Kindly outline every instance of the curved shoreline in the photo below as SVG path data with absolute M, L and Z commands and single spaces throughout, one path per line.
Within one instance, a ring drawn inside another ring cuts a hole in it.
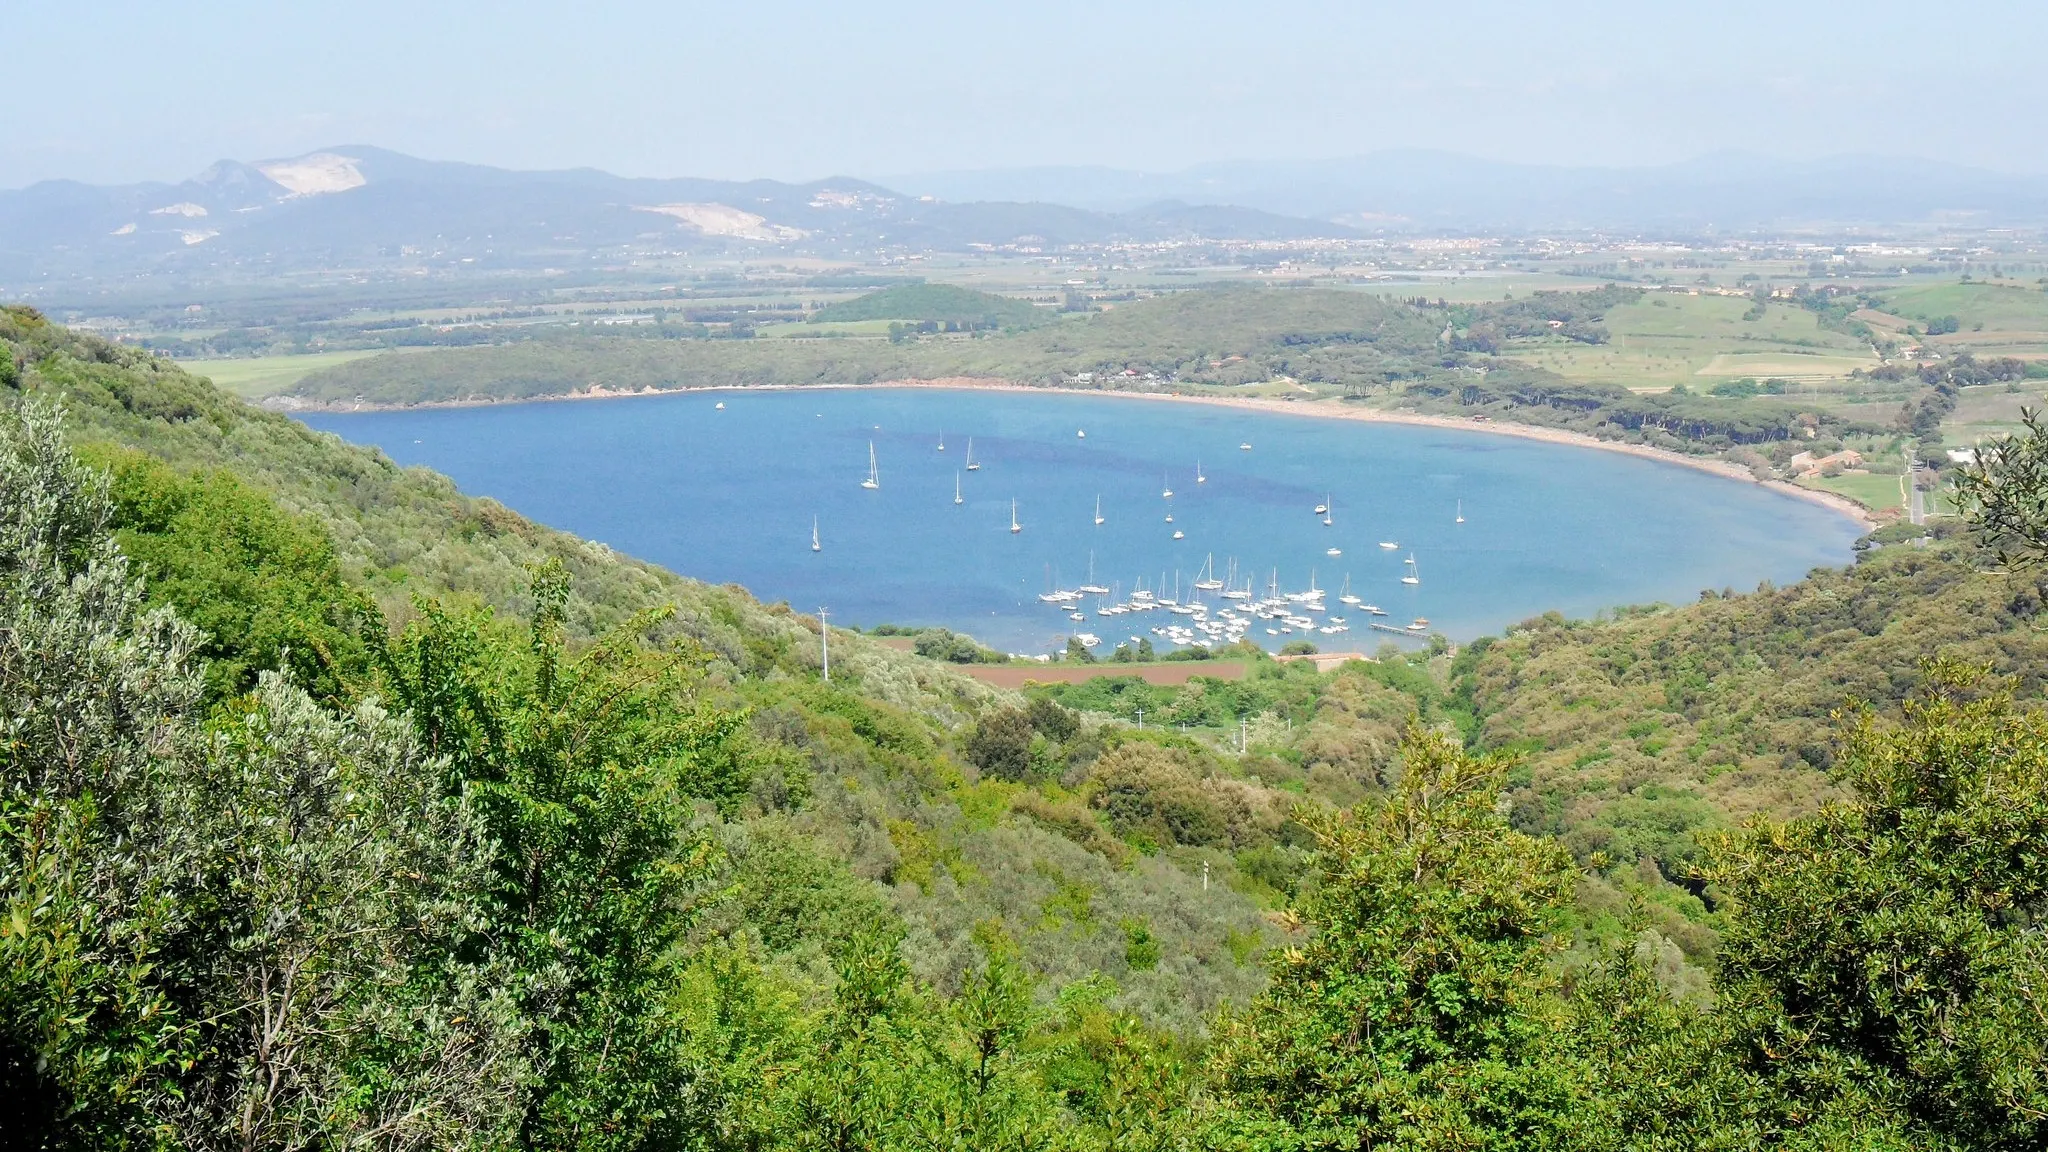
M 951 377 L 879 381 L 869 384 L 826 383 L 798 385 L 777 384 L 693 387 L 615 391 L 596 385 L 582 392 L 508 399 L 482 398 L 399 404 L 296 401 L 291 397 L 270 397 L 259 403 L 274 410 L 344 413 L 427 408 L 460 408 L 508 404 L 662 396 L 688 393 L 891 388 L 1038 393 L 1204 405 L 1274 415 L 1408 425 L 1455 431 L 1509 436 L 1567 446 L 1610 451 L 1705 472 L 1730 480 L 1748 483 L 1829 509 L 1855 522 L 1864 533 L 1879 527 L 1870 509 L 1847 497 L 1781 480 L 1758 480 L 1749 470 L 1723 459 L 1693 456 L 1656 447 L 1603 439 L 1579 432 L 1491 419 L 1482 420 L 1395 410 L 1331 406 L 1325 400 L 1308 404 L 1249 397 L 1204 396 L 1021 384 L 999 378 Z
M 1332 407 L 1320 401 L 1310 404 L 1247 397 L 1217 397 L 1021 385 L 1008 382 L 963 378 L 925 381 L 890 381 L 862 386 L 830 385 L 834 387 L 887 387 L 982 391 L 1048 392 L 1070 395 L 1190 403 L 1277 415 L 1410 425 L 1455 431 L 1503 435 L 1561 445 L 1610 451 L 1703 471 L 1728 479 L 1748 483 L 1828 508 L 1856 522 L 1866 533 L 1879 527 L 1868 508 L 1846 497 L 1780 480 L 1759 480 L 1747 469 L 1726 460 L 1692 456 L 1651 446 L 1606 440 L 1579 432 L 1497 420 L 1476 421 L 1448 416 L 1370 408 Z

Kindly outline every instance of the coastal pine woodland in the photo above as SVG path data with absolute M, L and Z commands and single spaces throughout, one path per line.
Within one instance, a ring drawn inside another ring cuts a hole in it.
M 2039 1149 L 2048 1142 L 2048 632 L 2048 427 L 1987 447 L 1962 483 L 1968 517 L 1869 537 L 1853 565 L 1786 586 L 1576 621 L 1540 616 L 1488 641 L 1321 671 L 1248 653 L 1250 676 L 1165 690 L 1118 678 L 1013 696 L 856 633 L 834 633 L 832 680 L 818 675 L 818 621 L 634 562 L 227 396 L 161 359 L 66 330 L 18 307 L 0 318 L 0 1146 L 26 1149 Z M 1114 718 L 1137 701 L 1172 723 L 1137 729 Z

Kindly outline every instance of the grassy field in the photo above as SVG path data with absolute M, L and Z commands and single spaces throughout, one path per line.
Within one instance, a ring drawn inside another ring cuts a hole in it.
M 1753 303 L 1745 298 L 1653 292 L 1640 301 L 1609 310 L 1604 323 L 1611 335 L 1608 345 L 1590 345 L 1557 339 L 1517 341 L 1507 354 L 1574 379 L 1618 384 L 1641 390 L 1664 390 L 1680 383 L 1697 390 L 1728 379 L 1780 377 L 1805 382 L 1841 380 L 1856 368 L 1878 365 L 1869 348 L 1852 337 L 1820 328 L 1816 315 L 1791 305 L 1772 304 L 1758 320 L 1743 320 Z
M 1900 289 L 1882 294 L 1889 312 L 1923 324 L 1938 317 L 1955 315 L 1966 330 L 1979 323 L 1987 330 L 2048 331 L 2048 292 L 2018 284 L 1973 282 L 1926 285 Z
M 1904 504 L 1900 475 L 1893 473 L 1851 473 L 1831 478 L 1820 478 L 1803 482 L 1809 486 L 1849 497 L 1876 511 L 1900 508 Z
M 2027 380 L 2014 390 L 1994 385 L 1963 390 L 1955 409 L 1942 426 L 1943 446 L 1950 449 L 1969 448 L 1998 437 L 2016 434 L 2022 430 L 2022 411 L 2048 412 L 2048 381 Z
M 339 352 L 212 360 L 185 361 L 179 365 L 192 373 L 210 378 L 216 385 L 245 399 L 259 399 L 285 391 L 311 372 L 377 354 L 373 351 L 345 351 Z
M 1721 353 L 1694 372 L 1696 376 L 1720 379 L 1753 378 L 1757 379 L 1778 378 L 1801 382 L 1845 379 L 1852 370 L 1874 366 L 1869 357 L 1781 352 L 1766 353 Z
M 2048 357 L 2048 294 L 2037 285 L 1971 282 L 1920 286 L 1885 293 L 1886 310 L 1921 326 L 1934 319 L 1953 315 L 1960 323 L 1959 331 L 1927 338 L 1927 343 L 1945 350 L 1974 352 L 1980 355 L 2015 355 L 2025 357 Z

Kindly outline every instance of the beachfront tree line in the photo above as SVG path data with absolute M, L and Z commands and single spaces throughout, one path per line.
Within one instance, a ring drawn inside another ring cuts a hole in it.
M 650 646 L 644 619 L 573 650 L 565 639 L 566 577 L 552 565 L 533 572 L 532 612 L 519 628 L 479 610 L 424 599 L 395 631 L 336 583 L 315 542 L 291 559 L 272 545 L 214 551 L 220 588 L 267 564 L 264 648 L 201 632 L 147 594 L 118 537 L 164 552 L 248 518 L 233 503 L 80 462 L 51 410 L 27 405 L 0 423 L 0 1082 L 5 1147 L 710 1149 L 2039 1148 L 2048 1137 L 2048 724 L 1980 670 L 1929 655 L 1921 690 L 1897 718 L 1843 715 L 1833 767 L 1839 798 L 1804 818 L 1757 821 L 1713 844 L 1690 879 L 1727 917 L 1710 997 L 1673 998 L 1636 947 L 1560 962 L 1581 870 L 1558 840 L 1515 830 L 1501 801 L 1513 765 L 1420 725 L 1410 730 L 1386 792 L 1353 809 L 1295 814 L 1310 865 L 1294 886 L 1295 942 L 1268 956 L 1269 989 L 1192 1036 L 1164 1035 L 1115 1010 L 1106 978 L 1037 987 L 1002 928 L 984 924 L 961 978 L 940 988 L 910 975 L 900 923 L 800 880 L 771 890 L 836 923 L 822 986 L 797 986 L 719 921 L 733 899 L 727 846 L 704 834 L 702 814 L 735 804 L 754 774 L 743 711 L 706 703 L 702 653 Z M 1985 453 L 1969 483 L 1983 533 L 2019 567 L 2048 556 L 2048 431 L 2036 425 L 2009 449 Z M 974 750 L 996 761 L 1063 717 L 1044 707 L 1005 745 L 993 729 Z M 1156 944 L 1130 930 L 1131 954 L 1159 964 Z

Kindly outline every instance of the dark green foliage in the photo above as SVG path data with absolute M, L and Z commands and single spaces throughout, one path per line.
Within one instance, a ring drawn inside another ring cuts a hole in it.
M 1266 841 L 1276 831 L 1280 819 L 1266 794 L 1239 781 L 1222 777 L 1205 758 L 1186 745 L 1168 747 L 1135 739 L 1106 752 L 1090 769 L 1090 804 L 1106 816 L 1117 834 L 1144 848 L 1175 844 L 1235 848 Z
M 1027 707 L 1027 715 L 1033 729 L 1053 741 L 1063 743 L 1072 739 L 1079 732 L 1079 720 L 1072 712 L 1049 697 L 1039 696 L 1031 699 Z
M 1513 831 L 1494 807 L 1506 766 L 1470 756 L 1440 738 L 1417 732 L 1407 739 L 1399 788 L 1385 800 L 1349 814 L 1310 817 L 1318 847 L 1314 890 L 1303 908 L 1314 934 L 1277 958 L 1270 989 L 1246 1012 L 1227 1020 L 1216 1054 L 1222 1089 L 1273 1147 L 1538 1147 L 1555 1138 L 1568 1083 L 1544 1051 L 1546 941 L 1562 921 L 1576 878 L 1569 857 L 1554 844 Z
M 1161 958 L 1161 948 L 1147 926 L 1140 921 L 1126 920 L 1122 926 L 1126 941 L 1124 956 L 1126 964 L 1132 969 L 1138 971 L 1148 971 L 1156 968 Z
M 2048 917 L 2048 875 L 2041 858 L 2048 841 L 2048 723 L 2039 712 L 2019 712 L 1999 685 L 1986 683 L 1980 670 L 1944 663 L 1931 670 L 1927 695 L 1907 705 L 1902 726 L 1890 727 L 1865 714 L 1850 731 L 1838 773 L 1851 797 L 1802 820 L 1757 823 L 1719 849 L 1706 874 L 1736 907 L 1721 949 L 1720 995 L 1735 1033 L 1734 1057 L 1804 1111 L 1820 1114 L 1867 1107 L 1939 1147 L 2036 1148 L 2048 1139 L 2048 951 L 2039 928 Z
M 981 647 L 971 637 L 941 628 L 915 630 L 914 650 L 919 656 L 961 664 L 1006 662 L 1007 657 L 1000 653 Z M 884 634 L 877 630 L 875 634 Z
M 968 758 L 985 773 L 997 778 L 1014 781 L 1024 779 L 1030 770 L 1033 726 L 1030 716 L 1021 709 L 1001 708 L 984 715 L 977 723 L 965 746 Z
M 2048 560 L 2048 427 L 2038 410 L 2022 410 L 2023 434 L 1999 438 L 1978 447 L 1974 460 L 1962 469 L 1956 480 L 1956 497 L 2004 567 L 2032 569 Z
M 141 452 L 108 450 L 87 457 L 110 473 L 116 539 L 144 578 L 151 605 L 169 605 L 206 635 L 201 647 L 209 702 L 216 704 L 252 689 L 260 672 L 280 669 L 319 700 L 344 702 L 363 684 L 371 666 L 362 635 L 382 631 L 382 619 L 369 599 L 346 583 L 331 545 L 320 530 L 279 510 L 271 500 L 224 471 L 182 475 Z
M 534 1147 L 630 1148 L 671 1145 L 694 1134 L 706 1119 L 687 1103 L 696 1073 L 685 1058 L 671 1008 L 679 974 L 671 954 L 694 920 L 706 850 L 691 837 L 684 801 L 693 794 L 730 807 L 747 792 L 744 714 L 697 706 L 690 689 L 694 670 L 685 656 L 643 652 L 624 628 L 572 659 L 563 646 L 568 584 L 560 567 L 547 567 L 534 577 L 535 612 L 523 652 L 479 613 L 458 616 L 427 603 L 385 656 L 386 688 L 408 712 L 422 742 L 448 758 L 452 787 L 469 789 L 499 851 L 492 928 L 521 970 L 550 975 L 521 998 L 520 1008 L 535 1025 L 529 1059 L 538 1076 L 522 1103 L 521 1139 Z
M 1460 659 L 1455 690 L 1469 699 L 1478 721 L 1472 739 L 1486 749 L 1526 749 L 1526 777 L 1513 781 L 1516 825 L 1561 836 L 1587 859 L 1596 850 L 1626 864 L 1647 853 L 1667 878 L 1683 878 L 1702 833 L 1729 826 L 1729 813 L 1810 811 L 1835 794 L 1825 771 L 1838 752 L 1834 711 L 1861 703 L 1893 709 L 1923 683 L 1924 657 L 1937 651 L 1992 664 L 2028 692 L 2039 692 L 2048 662 L 2048 639 L 2028 624 L 2039 617 L 2043 595 L 2033 584 L 1978 573 L 1974 549 L 1953 538 L 1930 547 L 1878 546 L 1850 570 L 1819 570 L 1795 585 L 1595 623 L 1532 618 L 1478 653 Z
M 110 534 L 105 482 L 68 457 L 48 410 L 31 407 L 22 420 L 0 415 L 0 733 L 0 996 L 0 1082 L 11 1109 L 5 1137 L 26 1146 L 284 1148 L 320 1142 L 494 1148 L 510 1137 L 508 1101 L 524 1074 L 520 1023 L 506 1007 L 511 974 L 479 929 L 492 850 L 465 795 L 445 793 L 404 726 L 371 706 L 339 719 L 276 677 L 267 677 L 228 724 L 202 731 L 192 631 L 164 609 L 148 613 Z
M 1710 395 L 1739 399 L 1746 399 L 1761 395 L 1782 395 L 1786 389 L 1784 381 L 1775 378 L 1760 383 L 1750 377 L 1716 384 L 1709 389 Z
M 886 933 L 896 925 L 894 915 L 874 888 L 852 876 L 842 863 L 820 856 L 810 842 L 785 824 L 765 821 L 748 825 L 742 842 L 733 849 L 734 899 L 714 913 L 728 932 L 752 932 L 771 953 L 783 953 L 811 944 L 836 956 L 865 934 Z

